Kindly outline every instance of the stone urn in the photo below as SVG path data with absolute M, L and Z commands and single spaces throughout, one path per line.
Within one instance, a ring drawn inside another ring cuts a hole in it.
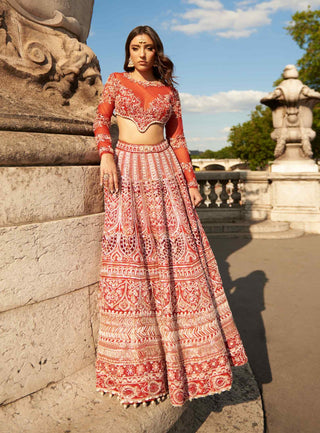
M 294 65 L 287 65 L 284 70 L 283 75 L 284 79 L 276 89 L 261 99 L 261 103 L 265 104 L 272 109 L 272 113 L 274 130 L 270 136 L 276 142 L 275 153 L 275 160 L 272 166 L 271 170 L 275 172 L 318 172 L 318 166 L 312 159 L 311 141 L 315 138 L 316 133 L 312 130 L 313 110 L 314 106 L 320 102 L 320 94 L 302 83 L 298 78 L 298 71 Z

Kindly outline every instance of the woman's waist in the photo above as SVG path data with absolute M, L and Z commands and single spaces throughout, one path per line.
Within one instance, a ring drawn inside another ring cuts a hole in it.
M 141 134 L 133 133 L 122 133 L 120 129 L 118 138 L 121 142 L 139 145 L 144 145 L 149 146 L 156 145 L 160 143 L 165 140 L 165 138 L 163 132 L 160 132 L 155 134 L 153 133 L 149 134 L 145 133 Z
M 159 152 L 164 150 L 168 148 L 169 144 L 167 140 L 163 138 L 162 140 L 156 143 L 144 144 L 146 143 L 132 143 L 119 139 L 116 146 L 116 149 L 131 152 L 145 153 L 154 152 Z

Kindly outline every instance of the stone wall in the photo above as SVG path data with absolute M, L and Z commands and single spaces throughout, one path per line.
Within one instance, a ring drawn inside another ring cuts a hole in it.
M 85 162 L 91 158 L 83 158 L 82 165 L 75 165 L 68 156 L 74 154 L 79 160 L 81 152 L 77 154 L 77 147 L 85 143 L 85 154 L 94 155 L 97 165 L 97 156 L 93 137 L 75 137 L 70 135 L 26 133 L 13 131 L 0 133 L 2 165 L 0 169 L 0 200 L 2 204 L 0 215 L 0 292 L 0 321 L 2 369 L 0 376 L 1 404 L 6 404 L 42 389 L 52 382 L 56 382 L 94 362 L 98 323 L 96 296 L 100 257 L 100 247 L 103 219 L 102 191 L 99 185 L 99 167 Z M 44 155 L 37 154 L 37 159 L 20 147 L 20 165 L 15 164 L 11 157 L 18 143 L 25 140 L 24 134 L 28 134 L 28 140 L 35 149 L 45 149 Z M 55 142 L 61 144 L 56 148 L 50 145 Z M 56 165 L 55 161 L 62 161 L 65 165 Z M 38 165 L 42 156 L 45 165 Z

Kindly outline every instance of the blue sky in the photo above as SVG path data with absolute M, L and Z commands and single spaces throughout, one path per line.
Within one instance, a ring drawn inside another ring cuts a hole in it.
M 248 119 L 251 111 L 258 104 L 261 97 L 272 89 L 272 83 L 278 78 L 287 64 L 294 64 L 301 57 L 302 52 L 284 29 L 295 11 L 307 9 L 309 4 L 313 10 L 320 8 L 320 0 L 271 0 L 262 2 L 252 0 L 236 1 L 200 0 L 164 0 L 157 2 L 142 0 L 112 2 L 103 0 L 95 0 L 90 34 L 87 43 L 97 55 L 102 69 L 102 77 L 104 82 L 112 71 L 123 71 L 124 46 L 128 33 L 138 25 L 149 25 L 157 31 L 162 40 L 166 53 L 175 64 L 175 73 L 178 78 L 183 115 L 185 133 L 190 150 L 220 149 L 225 146 L 229 128 Z

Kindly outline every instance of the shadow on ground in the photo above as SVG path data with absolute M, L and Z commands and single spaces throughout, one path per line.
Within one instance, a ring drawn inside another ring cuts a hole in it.
M 196 433 L 212 412 L 221 412 L 225 406 L 238 405 L 259 399 L 262 388 L 262 384 L 271 382 L 272 378 L 268 355 L 264 323 L 261 312 L 265 309 L 264 298 L 264 289 L 268 280 L 264 270 L 255 270 L 246 276 L 233 281 L 229 271 L 228 257 L 236 251 L 241 249 L 250 242 L 251 238 L 238 238 L 216 239 L 210 235 L 209 239 L 217 260 L 225 289 L 235 321 L 246 349 L 250 365 L 233 368 L 234 379 L 232 389 L 221 394 L 195 400 L 189 404 L 188 408 L 174 426 L 167 433 Z
M 228 257 L 236 251 L 244 247 L 251 239 L 234 239 L 212 239 L 211 244 L 214 250 L 219 267 L 227 297 L 237 326 L 244 344 L 248 357 L 250 365 L 260 389 L 262 385 L 272 381 L 272 377 L 268 355 L 265 328 L 262 317 L 262 312 L 265 308 L 264 297 L 264 289 L 268 279 L 263 270 L 255 270 L 246 276 L 233 281 L 229 271 Z

